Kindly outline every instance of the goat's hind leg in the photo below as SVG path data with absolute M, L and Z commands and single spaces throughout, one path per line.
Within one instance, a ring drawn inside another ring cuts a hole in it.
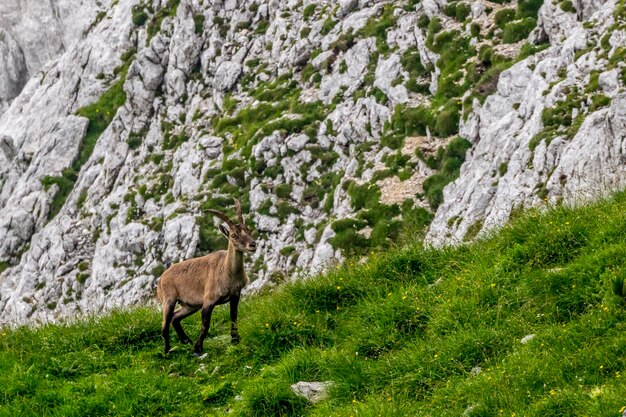
M 180 341 L 184 344 L 190 344 L 194 342 L 190 339 L 184 331 L 181 322 L 184 319 L 200 309 L 186 306 L 183 306 L 175 312 L 172 320 L 172 324 L 177 334 Z
M 203 306 L 201 311 L 202 319 L 202 325 L 200 335 L 194 346 L 194 353 L 198 354 L 202 353 L 204 340 L 209 330 L 212 312 L 215 306 L 215 302 L 206 302 Z
M 234 346 L 240 342 L 240 337 L 238 331 L 237 322 L 239 295 L 231 297 L 230 302 L 230 307 L 231 329 L 231 342 Z
M 169 353 L 170 347 L 169 326 L 171 322 L 174 315 L 174 309 L 176 304 L 176 300 L 166 300 L 163 304 L 163 315 L 162 328 L 161 335 L 163 339 L 165 344 L 164 349 L 165 354 Z

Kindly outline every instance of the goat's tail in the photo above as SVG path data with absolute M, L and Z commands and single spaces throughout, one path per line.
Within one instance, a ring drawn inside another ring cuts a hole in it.
M 162 305 L 163 301 L 163 296 L 161 286 L 161 280 L 159 280 L 158 284 L 157 282 L 156 293 L 157 297 Z
M 163 274 L 162 274 L 158 281 L 156 289 L 156 293 L 157 297 L 161 303 L 162 305 L 163 303 L 163 292 L 161 286 L 162 282 Z M 165 265 L 165 269 L 167 270 L 171 266 L 171 262 L 167 262 Z

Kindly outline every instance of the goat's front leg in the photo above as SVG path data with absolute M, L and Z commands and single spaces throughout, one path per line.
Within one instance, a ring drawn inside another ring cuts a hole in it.
M 240 337 L 238 331 L 237 324 L 238 306 L 240 295 L 238 294 L 235 296 L 231 297 L 230 302 L 230 307 L 231 329 L 231 342 L 234 346 L 240 342 Z
M 209 330 L 212 312 L 215 306 L 214 302 L 204 304 L 201 311 L 202 319 L 202 325 L 200 335 L 194 346 L 194 352 L 199 355 L 203 349 L 203 343 L 206 336 Z

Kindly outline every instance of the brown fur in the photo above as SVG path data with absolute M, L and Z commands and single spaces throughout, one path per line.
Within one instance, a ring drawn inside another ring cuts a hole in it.
M 240 222 L 236 225 L 220 212 L 213 212 L 228 223 L 230 229 L 220 226 L 220 230 L 229 240 L 228 249 L 214 252 L 204 256 L 183 261 L 173 265 L 163 273 L 157 286 L 157 295 L 163 307 L 162 336 L 164 340 L 166 353 L 170 351 L 169 332 L 169 323 L 173 326 L 182 343 L 191 343 L 191 339 L 185 334 L 181 324 L 181 320 L 201 309 L 202 313 L 202 330 L 193 350 L 198 354 L 202 351 L 203 341 L 209 329 L 212 310 L 215 306 L 229 302 L 231 317 L 231 337 L 233 343 L 239 343 L 239 335 L 237 329 L 237 309 L 241 291 L 249 281 L 244 269 L 243 256 L 244 251 L 253 251 L 257 246 L 243 222 L 239 205 L 236 201 Z M 174 311 L 177 304 L 181 307 Z

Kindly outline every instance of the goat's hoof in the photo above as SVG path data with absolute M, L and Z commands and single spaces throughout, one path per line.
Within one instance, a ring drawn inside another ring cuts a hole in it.
M 240 341 L 239 337 L 235 338 L 232 338 L 231 340 L 231 344 L 233 345 L 237 345 L 241 342 Z

